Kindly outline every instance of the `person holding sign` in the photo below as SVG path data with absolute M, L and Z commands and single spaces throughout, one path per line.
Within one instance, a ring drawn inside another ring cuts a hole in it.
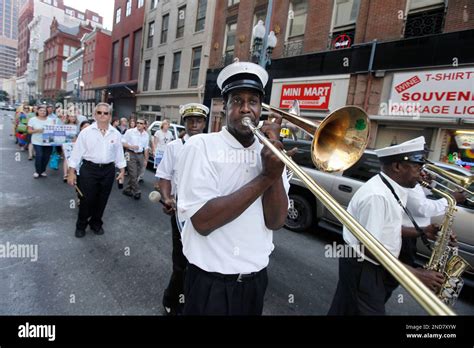
M 41 105 L 37 108 L 36 117 L 31 118 L 28 122 L 28 134 L 32 134 L 31 140 L 36 154 L 35 159 L 35 172 L 33 175 L 34 178 L 45 177 L 47 176 L 46 172 L 46 168 L 50 158 L 52 150 L 51 146 L 43 143 L 43 139 L 42 135 L 45 126 L 54 125 L 54 121 L 47 117 L 47 111 L 45 106 Z

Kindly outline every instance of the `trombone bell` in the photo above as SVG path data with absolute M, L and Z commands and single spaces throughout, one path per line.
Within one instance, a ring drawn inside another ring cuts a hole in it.
M 263 103 L 262 107 L 270 111 L 275 111 L 280 114 L 285 119 L 306 131 L 308 133 L 313 136 L 311 151 L 312 160 L 317 169 L 326 172 L 337 172 L 346 170 L 356 163 L 362 155 L 367 145 L 370 131 L 370 124 L 368 116 L 361 108 L 354 106 L 347 106 L 339 108 L 330 114 L 320 123 L 315 123 L 296 115 Z

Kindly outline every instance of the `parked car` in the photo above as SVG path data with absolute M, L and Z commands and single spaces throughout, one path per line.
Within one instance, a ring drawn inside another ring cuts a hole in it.
M 162 121 L 154 121 L 148 128 L 148 132 L 150 136 L 150 149 L 152 148 L 151 143 L 153 141 L 153 137 L 156 131 L 160 129 Z M 181 131 L 185 131 L 185 127 L 178 124 L 171 123 L 169 129 L 170 130 L 172 134 L 175 140 Z M 154 162 L 154 155 L 150 155 L 147 162 L 153 166 Z
M 374 151 L 366 150 L 357 163 L 347 170 L 341 173 L 327 173 L 316 170 L 311 160 L 310 151 L 311 141 L 303 141 L 283 140 L 286 150 L 298 146 L 298 151 L 293 158 L 314 180 L 331 194 L 343 207 L 347 207 L 354 193 L 369 179 L 380 172 L 380 164 Z M 342 233 L 342 225 L 328 209 L 320 202 L 313 195 L 299 178 L 292 176 L 289 194 L 290 200 L 290 207 L 285 225 L 288 229 L 298 232 L 304 231 L 316 226 L 338 233 Z M 458 205 L 452 228 L 456 232 L 459 243 L 459 254 L 464 258 L 474 267 L 474 231 L 472 227 L 474 220 L 474 204 L 467 201 Z M 437 166 L 457 174 L 469 176 L 473 174 L 461 167 L 438 162 L 434 162 Z M 423 265 L 431 253 L 419 239 L 417 247 Z M 474 268 L 468 271 L 467 283 L 474 287 Z M 443 219 L 443 215 L 432 219 L 433 223 L 440 223 Z M 474 183 L 469 189 L 474 191 Z M 433 196 L 427 197 L 433 199 L 438 198 Z

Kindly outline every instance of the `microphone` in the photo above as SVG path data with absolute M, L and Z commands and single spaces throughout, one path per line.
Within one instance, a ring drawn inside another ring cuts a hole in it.
M 152 203 L 160 203 L 165 206 L 165 207 L 170 208 L 166 203 L 163 202 L 161 198 L 162 198 L 161 194 L 157 191 L 151 191 L 148 197 L 149 199 Z

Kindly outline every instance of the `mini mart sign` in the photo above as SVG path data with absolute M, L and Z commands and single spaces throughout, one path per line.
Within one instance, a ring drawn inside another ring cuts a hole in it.
M 389 115 L 396 115 L 407 110 L 407 114 L 415 113 L 422 117 L 465 117 L 474 119 L 474 68 L 461 68 L 457 69 L 435 70 L 403 73 L 395 73 L 391 90 L 390 105 Z
M 314 83 L 292 84 L 286 84 L 282 85 L 280 100 L 280 108 L 284 108 L 286 109 L 290 108 L 294 100 L 298 100 L 300 104 L 300 109 L 321 110 L 329 110 L 329 102 L 331 94 L 332 84 L 331 82 L 324 82 L 322 83 Z

